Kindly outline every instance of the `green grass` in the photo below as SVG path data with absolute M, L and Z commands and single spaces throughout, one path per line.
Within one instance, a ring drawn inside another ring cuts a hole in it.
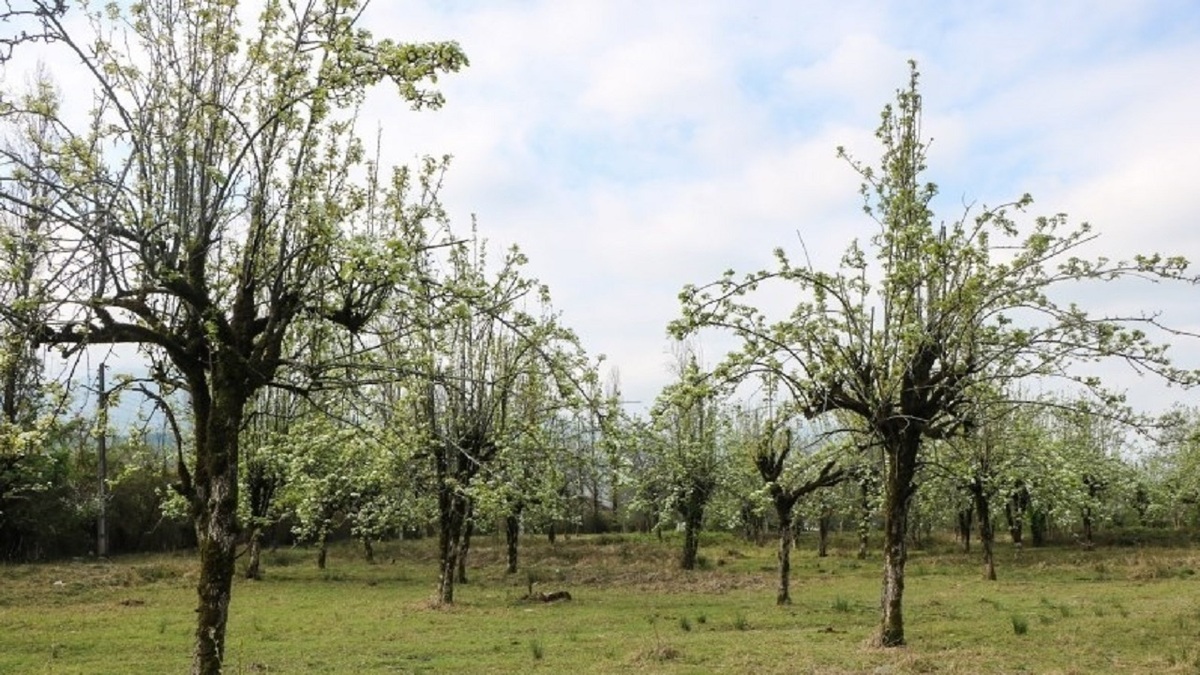
M 754 672 L 758 673 L 947 672 L 1196 672 L 1200 659 L 1200 612 L 1195 608 L 1200 582 L 1190 571 L 1200 566 L 1197 548 L 1026 549 L 1016 556 L 998 546 L 998 583 L 980 580 L 978 560 L 943 547 L 911 552 L 905 607 L 908 648 L 885 650 L 868 646 L 878 619 L 880 559 L 858 561 L 849 540 L 820 560 L 806 539 L 793 555 L 792 605 L 775 606 L 774 547 L 757 548 L 723 536 L 704 536 L 710 569 L 685 572 L 674 569 L 679 541 L 632 535 L 562 538 L 554 548 L 538 537 L 523 542 L 522 565 L 533 574 L 504 575 L 504 541 L 484 535 L 472 545 L 472 582 L 458 588 L 456 606 L 439 610 L 428 603 L 436 580 L 432 542 L 399 542 L 377 546 L 378 565 L 363 564 L 352 547 L 333 548 L 326 573 L 316 570 L 311 551 L 281 550 L 266 556 L 263 582 L 236 581 L 228 635 L 227 673 L 498 672 Z M 189 668 L 197 565 L 191 555 L 127 556 L 110 561 L 0 566 L 0 673 L 179 673 Z M 574 600 L 547 604 L 522 601 L 534 577 L 537 591 L 569 590 Z

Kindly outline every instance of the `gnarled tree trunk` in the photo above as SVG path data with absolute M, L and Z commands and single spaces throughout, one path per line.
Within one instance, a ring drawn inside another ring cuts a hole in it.
M 884 506 L 884 568 L 881 603 L 882 613 L 880 628 L 876 641 L 878 645 L 885 647 L 902 646 L 905 642 L 902 605 L 907 548 L 908 518 L 914 489 L 913 482 L 920 443 L 920 431 L 909 431 L 894 439 L 889 439 L 891 447 L 887 447 L 887 475 L 885 481 Z
M 794 542 L 794 534 L 791 510 L 790 505 L 787 509 L 781 508 L 777 503 L 777 514 L 779 518 L 779 549 L 777 554 L 779 563 L 779 584 L 777 594 L 777 605 L 785 605 L 791 603 L 789 588 L 790 582 L 790 555 Z
M 245 579 L 258 580 L 262 580 L 261 561 L 261 548 L 263 533 L 261 527 L 254 527 L 249 537 L 247 554 L 248 560 L 245 575 Z
M 198 675 L 218 675 L 224 655 L 226 630 L 236 558 L 238 489 L 238 439 L 246 401 L 244 388 L 236 376 L 230 378 L 229 366 L 215 368 L 210 399 L 207 391 L 193 391 L 193 403 L 196 420 L 196 440 L 197 454 L 193 504 L 200 559 L 196 636 L 192 670 Z

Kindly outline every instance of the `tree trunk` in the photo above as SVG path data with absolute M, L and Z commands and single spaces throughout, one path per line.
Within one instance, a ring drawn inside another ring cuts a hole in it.
M 971 527 L 973 518 L 971 508 L 959 510 L 957 514 L 958 534 L 962 547 L 963 552 L 969 554 L 970 552 Z
M 1016 513 L 1011 498 L 1005 505 L 1004 510 L 1007 527 L 1012 543 L 1018 546 L 1021 546 L 1023 535 L 1023 525 L 1021 521 L 1020 516 Z
M 906 548 L 906 537 L 908 501 L 904 494 L 891 494 L 894 490 L 889 486 L 885 504 L 884 549 L 884 572 L 882 596 L 882 616 L 878 642 L 880 646 L 887 647 L 904 645 L 902 602 L 904 584 L 904 571 L 907 553 Z
M 614 523 L 619 523 L 621 532 L 624 533 L 626 528 L 624 520 L 619 515 L 619 477 L 617 471 L 610 471 L 610 494 L 611 516 Z
M 702 525 L 703 509 L 691 507 L 687 509 L 684 515 L 685 524 L 684 543 L 680 561 L 680 568 L 686 570 L 694 570 L 697 561 L 699 542 L 699 535 Z
M 250 522 L 252 526 L 247 549 L 248 561 L 245 573 L 247 579 L 262 580 L 261 553 L 265 530 L 273 520 L 269 517 L 276 490 L 280 482 L 279 474 L 269 468 L 260 456 L 257 461 L 253 458 L 245 464 L 245 482 L 243 486 L 246 491 L 246 499 L 250 507 Z M 163 460 L 165 464 L 167 455 L 163 453 Z
M 249 539 L 247 555 L 248 557 L 248 562 L 245 574 L 245 579 L 262 580 L 261 561 L 261 548 L 263 532 L 261 527 L 255 527 L 252 531 Z
M 317 566 L 319 570 L 325 570 L 327 561 L 327 532 L 322 530 L 318 538 L 318 543 Z
M 827 512 L 823 512 L 818 519 L 818 557 L 827 557 L 828 545 L 828 540 L 831 527 L 831 515 Z
M 471 539 L 474 530 L 473 505 L 468 499 L 467 501 L 466 512 L 460 544 L 460 551 L 457 559 L 456 578 L 456 582 L 464 584 L 468 583 L 468 579 L 466 573 L 466 565 L 471 543 Z
M 224 378 L 214 373 L 211 399 L 206 391 L 193 392 L 193 405 L 196 422 L 196 468 L 193 485 L 196 532 L 200 558 L 197 617 L 192 672 L 196 675 L 219 675 L 223 663 L 227 621 L 236 559 L 238 488 L 238 437 L 246 400 L 235 383 L 224 382 Z
M 879 646 L 886 647 L 905 645 L 902 607 L 905 567 L 907 556 L 906 544 L 909 512 L 914 488 L 913 480 L 920 443 L 919 431 L 909 431 L 900 438 L 893 440 L 893 447 L 887 448 L 887 470 L 884 499 L 884 569 L 881 604 L 882 612 L 880 628 L 876 641 Z
M 556 544 L 556 539 L 557 535 L 556 530 L 556 523 L 552 520 L 548 528 L 548 541 L 552 546 Z
M 456 541 L 441 557 L 439 568 L 439 580 L 437 594 L 434 601 L 440 605 L 448 605 L 453 603 L 455 575 L 457 566 L 458 548 Z
M 464 529 L 466 510 L 466 498 L 457 494 L 453 487 L 444 483 L 439 488 L 439 578 L 437 594 L 434 601 L 438 604 L 452 604 L 460 549 L 460 542 Z
M 1030 529 L 1033 547 L 1042 547 L 1045 543 L 1048 522 L 1048 517 L 1046 513 L 1038 508 L 1030 512 Z
M 197 524 L 197 537 L 200 555 L 200 567 L 198 587 L 199 605 L 197 611 L 198 620 L 192 672 L 201 675 L 216 675 L 220 673 L 224 652 L 225 635 L 236 556 L 236 477 L 225 475 L 211 481 L 211 495 L 206 502 L 209 508 L 201 514 Z M 233 504 L 222 496 L 234 494 Z
M 1093 523 L 1092 512 L 1090 508 L 1084 508 L 1082 511 L 1083 541 L 1086 547 L 1090 549 L 1094 546 L 1093 537 Z
M 600 508 L 599 479 L 595 476 L 591 486 L 592 526 L 592 533 L 600 533 L 607 528 L 602 527 L 601 523 Z
M 513 574 L 517 572 L 518 566 L 518 553 L 520 526 L 519 510 L 518 513 L 511 513 L 505 517 L 506 527 L 507 561 L 506 574 Z
M 790 554 L 794 541 L 793 525 L 790 510 L 781 508 L 777 505 L 777 513 L 779 517 L 779 548 L 778 552 L 779 570 L 779 585 L 777 595 L 777 605 L 791 604 L 789 589 L 790 577 Z
M 983 573 L 984 580 L 993 581 L 997 580 L 993 553 L 994 535 L 994 529 L 990 513 L 990 503 L 987 495 L 981 485 L 977 484 L 972 487 L 972 494 L 976 509 L 976 513 L 979 525 L 979 534 L 982 551 Z
M 1024 521 L 1029 505 L 1029 493 L 1025 487 L 1021 486 L 1010 496 L 1005 505 L 1005 511 L 1010 537 L 1014 545 L 1021 546 L 1023 542 Z
M 363 546 L 365 559 L 368 564 L 375 564 L 375 559 L 372 541 L 369 537 L 362 537 L 361 540 Z

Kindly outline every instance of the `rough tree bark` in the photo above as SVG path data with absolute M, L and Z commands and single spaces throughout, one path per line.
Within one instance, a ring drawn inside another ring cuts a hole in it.
M 245 575 L 245 579 L 256 580 L 262 580 L 261 559 L 261 547 L 263 535 L 262 528 L 257 526 L 252 529 L 249 539 L 247 550 L 247 556 L 248 560 Z
M 458 558 L 461 548 L 461 539 L 465 527 L 467 511 L 467 498 L 461 495 L 451 486 L 443 485 L 439 490 L 439 581 L 435 599 L 438 604 L 448 605 L 454 602 L 454 587 L 458 566 Z
M 902 604 L 907 556 L 908 519 L 913 493 L 913 484 L 921 438 L 919 430 L 908 430 L 884 446 L 887 450 L 887 466 L 888 476 L 885 482 L 884 505 L 884 570 L 881 606 L 882 610 L 880 629 L 876 641 L 880 646 L 893 647 L 905 644 Z
M 779 582 L 776 601 L 777 605 L 791 604 L 790 589 L 790 554 L 794 544 L 794 533 L 791 509 L 781 510 L 777 505 L 777 514 L 779 518 L 779 548 L 777 554 L 779 565 Z
M 225 649 L 225 639 L 232 583 L 235 567 L 237 538 L 238 472 L 239 433 L 248 395 L 247 388 L 237 366 L 219 358 L 214 366 L 211 379 L 211 399 L 207 387 L 196 387 L 192 395 L 196 427 L 197 463 L 194 476 L 180 475 L 190 485 L 193 513 L 197 536 L 200 564 L 197 592 L 198 596 L 196 640 L 193 655 L 193 671 L 207 675 L 214 675 L 220 672 Z

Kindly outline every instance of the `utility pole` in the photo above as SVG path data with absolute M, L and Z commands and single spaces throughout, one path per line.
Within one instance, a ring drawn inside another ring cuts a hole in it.
M 99 482 L 98 489 L 99 501 L 97 527 L 97 542 L 96 553 L 98 558 L 105 558 L 108 554 L 107 510 L 107 502 L 108 498 L 106 481 L 107 475 L 106 441 L 107 437 L 107 402 L 108 394 L 105 384 L 105 364 L 101 363 L 98 370 L 98 419 L 99 423 L 98 436 L 98 476 Z

